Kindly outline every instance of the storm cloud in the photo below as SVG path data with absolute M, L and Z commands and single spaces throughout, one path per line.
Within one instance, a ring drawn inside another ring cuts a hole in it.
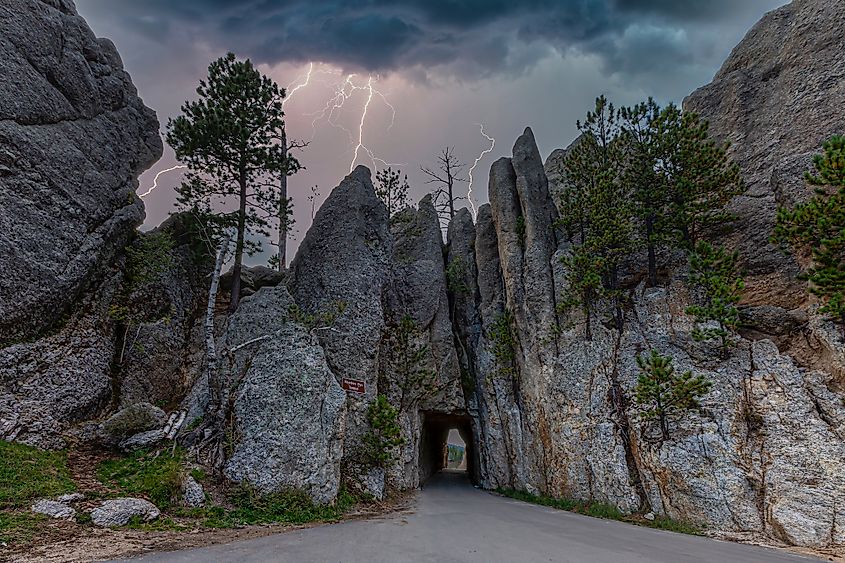
M 507 73 L 524 73 L 549 53 L 572 51 L 598 56 L 606 72 L 634 75 L 655 67 L 696 64 L 713 52 L 719 24 L 752 13 L 757 14 L 779 3 L 772 0 L 685 2 L 674 0 L 371 0 L 356 1 L 272 0 L 143 0 L 79 0 L 86 10 L 110 14 L 154 41 L 203 43 L 216 50 L 225 49 L 267 64 L 319 61 L 334 64 L 348 71 L 388 73 L 399 69 L 419 76 L 456 75 L 469 79 Z
M 289 181 L 297 226 L 288 250 L 292 253 L 311 221 L 312 203 L 318 205 L 356 162 L 378 169 L 379 163 L 354 148 L 353 133 L 360 133 L 369 150 L 409 175 L 410 199 L 415 202 L 431 189 L 418 169 L 430 165 L 443 146 L 452 146 L 461 160 L 470 163 L 490 144 L 478 128 L 498 139 L 494 150 L 478 163 L 472 200 L 478 205 L 486 200 L 487 170 L 496 157 L 510 154 L 511 142 L 528 126 L 532 127 L 543 157 L 577 137 L 576 123 L 594 103 L 595 96 L 605 94 L 618 106 L 634 104 L 652 95 L 659 103 L 680 102 L 692 91 L 710 80 L 732 48 L 763 13 L 788 0 L 75 0 L 79 11 L 98 35 L 113 39 L 144 101 L 158 112 L 163 128 L 185 100 L 195 98 L 197 82 L 206 76 L 209 62 L 229 51 L 263 64 L 260 69 L 283 86 L 300 84 L 314 61 L 314 79 L 286 105 L 286 121 L 291 137 L 310 142 L 298 158 L 305 167 Z M 145 198 L 148 228 L 159 224 L 172 211 L 180 173 L 163 175 L 156 191 Z M 356 89 L 330 122 L 320 117 L 348 73 L 357 73 Z M 140 179 L 143 190 L 148 190 L 157 172 L 176 165 L 175 155 L 168 148 L 162 161 Z M 367 75 L 376 80 L 380 92 L 362 123 Z M 321 195 L 312 202 L 310 187 L 319 185 Z

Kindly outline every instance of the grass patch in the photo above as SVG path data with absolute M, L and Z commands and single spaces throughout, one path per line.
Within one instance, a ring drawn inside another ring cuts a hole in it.
M 172 456 L 169 451 L 155 452 L 136 452 L 126 457 L 106 460 L 99 464 L 96 471 L 98 479 L 105 485 L 119 489 L 121 494 L 146 497 L 166 514 L 154 522 L 145 523 L 140 520 L 129 522 L 127 528 L 148 531 L 184 531 L 199 525 L 210 528 L 229 528 L 257 524 L 301 524 L 313 522 L 327 522 L 339 520 L 359 499 L 342 489 L 334 506 L 315 504 L 305 492 L 291 490 L 262 496 L 254 487 L 246 485 L 236 486 L 229 492 L 227 506 L 209 506 L 191 509 L 180 506 L 183 480 L 187 472 L 184 465 L 184 454 L 178 450 Z M 202 470 L 191 470 L 191 475 L 198 481 L 206 480 L 207 476 Z
M 24 444 L 10 443 L 0 440 L 0 510 L 28 507 L 32 500 L 39 498 L 53 497 L 76 490 L 67 465 L 67 457 L 65 452 L 47 452 Z
M 26 512 L 0 512 L 0 543 L 6 543 L 13 546 L 18 546 L 27 544 L 32 541 L 39 529 L 40 525 L 46 521 L 47 517 L 43 515 Z
M 178 449 L 175 454 L 165 451 L 155 453 L 142 451 L 136 452 L 127 457 L 102 461 L 97 468 L 97 478 L 105 485 L 119 488 L 124 493 L 131 495 L 141 495 L 146 497 L 162 510 L 167 510 L 180 500 L 184 471 L 182 454 Z
M 242 485 L 235 488 L 229 495 L 229 499 L 233 506 L 231 509 L 220 506 L 212 506 L 190 509 L 179 509 L 174 512 L 176 516 L 200 521 L 203 526 L 210 528 L 229 528 L 247 525 L 262 524 L 302 524 L 316 522 L 331 522 L 339 520 L 359 499 L 345 490 L 341 490 L 333 506 L 315 504 L 305 492 L 291 490 L 265 495 L 259 494 L 254 488 L 247 485 Z
M 502 495 L 522 501 L 594 517 L 626 522 L 653 528 L 692 535 L 702 535 L 702 530 L 694 525 L 686 522 L 676 520 L 663 516 L 659 516 L 650 521 L 639 515 L 626 515 L 615 506 L 607 503 L 583 501 L 563 498 L 559 499 L 543 495 L 535 495 L 522 491 L 510 489 L 499 488 L 495 491 Z

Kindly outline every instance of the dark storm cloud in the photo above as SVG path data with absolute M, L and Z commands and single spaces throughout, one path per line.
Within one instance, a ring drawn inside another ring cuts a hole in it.
M 311 0 L 78 0 L 92 11 L 111 13 L 155 41 L 191 39 L 219 49 L 231 50 L 264 63 L 320 61 L 332 63 L 351 69 L 382 72 L 416 67 L 449 73 L 451 66 L 455 74 L 478 76 L 525 69 L 550 50 L 565 51 L 572 49 L 599 56 L 610 72 L 636 73 L 644 66 L 691 63 L 693 56 L 685 31 L 686 27 L 714 24 L 741 13 L 772 4 L 771 0 L 715 0 L 706 2 L 671 0 L 398 0 L 327 1 Z

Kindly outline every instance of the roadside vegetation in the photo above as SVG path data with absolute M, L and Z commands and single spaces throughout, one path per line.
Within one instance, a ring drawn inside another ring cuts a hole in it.
M 693 524 L 676 520 L 663 516 L 655 515 L 653 520 L 646 519 L 643 514 L 625 514 L 612 504 L 562 498 L 560 499 L 542 495 L 535 495 L 527 492 L 510 489 L 500 488 L 495 492 L 507 497 L 522 501 L 602 519 L 615 520 L 652 528 L 692 535 L 703 535 L 703 530 Z
M 30 503 L 39 498 L 56 496 L 74 491 L 75 487 L 67 467 L 66 455 L 61 452 L 44 452 L 22 444 L 10 443 L 0 440 L 0 545 L 21 545 L 29 543 L 37 535 L 47 519 L 30 511 Z
M 85 494 L 86 500 L 74 505 L 77 510 L 75 523 L 62 523 L 62 536 L 67 539 L 69 525 L 75 534 L 84 534 L 86 529 L 93 527 L 89 512 L 102 500 L 127 496 L 148 499 L 161 510 L 161 517 L 152 522 L 132 521 L 125 528 L 150 532 L 172 532 L 234 528 L 252 525 L 300 525 L 309 523 L 338 521 L 363 500 L 342 489 L 334 505 L 317 505 L 302 491 L 290 490 L 264 495 L 248 484 L 223 486 L 200 469 L 188 467 L 183 450 L 169 448 L 153 451 L 140 451 L 124 456 L 105 455 L 95 463 L 88 486 L 78 486 L 73 479 L 66 452 L 45 452 L 29 446 L 0 441 L 0 549 L 24 550 L 40 538 L 49 537 L 49 530 L 59 522 L 31 512 L 32 502 L 43 498 L 54 499 L 62 494 L 78 491 Z M 204 486 L 206 493 L 206 505 L 200 508 L 186 508 L 182 502 L 183 481 L 189 474 Z

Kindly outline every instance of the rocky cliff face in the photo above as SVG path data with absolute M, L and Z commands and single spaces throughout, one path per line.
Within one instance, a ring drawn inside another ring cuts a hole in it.
M 108 312 L 118 300 L 123 280 L 119 257 L 143 218 L 143 205 L 135 194 L 137 176 L 160 156 L 162 148 L 155 114 L 140 101 L 111 41 L 96 38 L 68 0 L 9 0 L 0 11 L 0 147 L 0 267 L 3 271 L 0 295 L 0 436 L 56 448 L 65 442 L 61 435 L 66 424 L 94 417 L 112 399 L 112 361 L 115 355 L 116 328 Z
M 5 78 L 0 85 L 0 245 L 0 266 L 4 273 L 0 288 L 0 344 L 31 336 L 59 321 L 93 280 L 101 279 L 104 266 L 121 250 L 143 218 L 143 205 L 135 195 L 138 175 L 160 157 L 162 149 L 155 113 L 142 104 L 111 41 L 96 38 L 68 0 L 9 0 L 0 12 L 0 74 Z
M 811 157 L 830 136 L 845 132 L 845 116 L 841 109 L 845 101 L 845 63 L 841 49 L 845 16 L 840 2 L 825 0 L 796 0 L 766 15 L 733 51 L 711 83 L 694 92 L 684 102 L 685 108 L 697 112 L 710 122 L 711 132 L 718 138 L 731 143 L 730 155 L 741 167 L 749 191 L 744 196 L 736 198 L 729 208 L 739 216 L 737 231 L 732 241 L 746 258 L 749 276 L 747 296 L 752 303 L 778 306 L 788 310 L 799 307 L 806 298 L 803 282 L 796 281 L 797 263 L 768 242 L 777 205 L 791 204 L 813 193 L 803 182 L 803 171 L 811 168 Z

